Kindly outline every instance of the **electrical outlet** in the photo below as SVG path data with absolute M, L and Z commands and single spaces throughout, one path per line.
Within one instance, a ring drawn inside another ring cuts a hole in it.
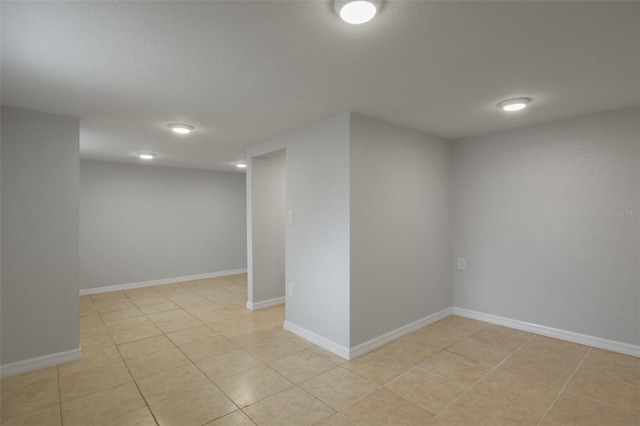
M 466 270 L 466 262 L 465 258 L 458 258 L 458 270 Z

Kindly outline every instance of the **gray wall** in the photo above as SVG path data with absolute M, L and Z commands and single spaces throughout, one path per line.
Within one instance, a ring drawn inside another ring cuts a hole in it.
M 253 256 L 253 283 L 251 303 L 257 303 L 285 296 L 285 226 L 286 220 L 285 203 L 286 155 L 283 149 L 267 156 L 252 159 L 250 171 L 251 181 L 255 196 L 252 200 L 252 214 L 253 244 L 252 248 Z
M 78 349 L 78 205 L 79 121 L 73 118 L 2 106 L 1 120 L 1 199 L 1 234 L 1 360 L 2 364 Z
M 636 345 L 640 343 L 640 297 L 639 252 L 640 228 L 638 215 L 640 187 L 640 109 L 634 108 L 583 117 L 456 141 L 453 145 L 454 185 L 454 257 L 466 257 L 467 270 L 454 272 L 454 305 L 460 307 Z
M 123 164 L 82 160 L 80 167 L 80 282 L 83 289 L 173 278 L 246 268 L 246 225 L 245 176 L 241 173 L 218 172 L 144 165 Z
M 350 260 L 349 237 L 350 231 L 349 202 L 349 113 L 341 115 L 307 128 L 296 135 L 296 142 L 287 147 L 287 211 L 295 211 L 295 225 L 287 225 L 286 240 L 286 268 L 287 282 L 295 284 L 295 298 L 287 298 L 286 316 L 289 321 L 345 347 L 349 348 L 349 307 L 350 293 L 349 276 Z
M 286 320 L 296 326 L 301 327 L 345 348 L 349 347 L 349 188 L 349 113 L 344 113 L 314 125 L 251 147 L 247 151 L 247 157 L 251 159 L 286 148 L 286 212 L 293 210 L 295 214 L 295 224 L 286 226 L 285 253 L 287 283 L 295 285 L 295 298 L 286 297 Z M 258 277 L 249 274 L 250 291 L 257 292 Z M 250 203 L 260 195 L 249 185 L 247 195 Z M 248 243 L 250 256 L 252 252 L 253 232 L 250 228 Z M 249 259 L 249 272 L 254 261 Z
M 350 144 L 351 248 L 351 347 L 450 307 L 452 303 L 449 260 L 450 256 L 450 162 L 449 143 L 442 139 L 355 114 L 351 114 Z

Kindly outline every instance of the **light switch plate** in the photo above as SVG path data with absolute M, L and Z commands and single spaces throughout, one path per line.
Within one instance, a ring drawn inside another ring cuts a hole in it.
M 466 262 L 465 258 L 458 258 L 458 270 L 466 270 Z

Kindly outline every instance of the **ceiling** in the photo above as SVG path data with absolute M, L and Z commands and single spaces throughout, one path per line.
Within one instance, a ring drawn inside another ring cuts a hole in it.
M 526 1 L 384 1 L 380 13 L 371 22 L 354 27 L 337 18 L 330 0 L 300 1 L 26 2 L 1 1 L 1 96 L 2 104 L 81 118 L 80 146 L 82 158 L 136 163 L 135 152 L 150 151 L 158 154 L 153 164 L 234 171 L 233 163 L 244 158 L 244 148 L 346 111 L 354 111 L 403 126 L 452 139 L 640 104 L 640 2 Z M 523 96 L 535 99 L 524 112 L 505 114 L 495 106 L 500 100 Z M 173 135 L 166 124 L 176 122 L 192 124 L 196 130 L 189 136 Z

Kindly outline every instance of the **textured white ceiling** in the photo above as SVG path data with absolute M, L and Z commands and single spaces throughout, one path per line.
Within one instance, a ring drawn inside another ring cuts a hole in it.
M 7 2 L 1 2 L 1 101 L 9 105 L 81 118 L 81 153 L 83 158 L 135 162 L 133 152 L 152 151 L 159 154 L 154 164 L 232 170 L 231 162 L 242 159 L 247 146 L 350 110 L 450 139 L 640 104 L 640 2 L 408 1 L 384 1 L 381 13 L 368 24 L 353 27 L 337 19 L 331 1 Z M 529 109 L 507 116 L 495 106 L 502 99 L 525 96 L 535 98 Z M 187 137 L 172 135 L 165 126 L 173 121 L 194 124 L 196 131 Z

